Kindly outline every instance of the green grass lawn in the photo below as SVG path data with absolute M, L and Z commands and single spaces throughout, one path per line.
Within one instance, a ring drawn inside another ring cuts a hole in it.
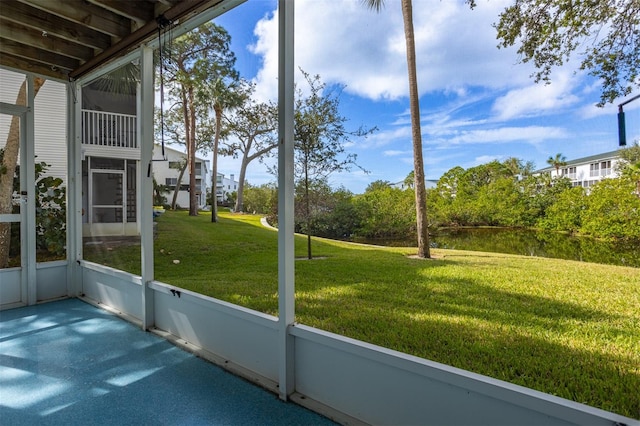
M 300 323 L 504 380 L 631 417 L 640 419 L 640 269 L 608 265 L 490 253 L 449 250 L 432 250 L 435 260 L 419 260 L 408 257 L 415 249 L 377 247 L 314 239 L 313 254 L 321 259 L 296 261 L 296 318 Z M 157 280 L 277 316 L 277 232 L 262 227 L 258 216 L 220 213 L 220 223 L 211 223 L 208 214 L 190 218 L 186 212 L 167 212 L 158 219 L 158 237 L 155 243 L 155 272 Z M 86 250 L 84 258 L 139 274 L 140 246 L 127 246 L 106 251 L 96 247 Z M 296 237 L 296 255 L 302 257 L 307 253 L 305 237 Z

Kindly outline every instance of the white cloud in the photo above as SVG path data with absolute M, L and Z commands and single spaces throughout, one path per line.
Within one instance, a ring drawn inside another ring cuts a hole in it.
M 445 143 L 450 145 L 457 144 L 457 145 L 466 144 L 504 143 L 521 141 L 533 143 L 551 139 L 561 139 L 569 137 L 564 129 L 557 127 L 530 126 L 524 127 L 505 127 L 493 129 L 465 131 L 454 133 L 451 137 L 447 138 Z
M 406 155 L 412 155 L 412 151 L 394 150 L 387 150 L 383 152 L 384 157 L 385 156 L 394 157 Z
M 323 1 L 297 0 L 296 5 L 295 44 L 295 63 L 312 74 L 320 74 L 325 82 L 345 84 L 348 92 L 372 99 L 395 99 L 407 95 L 405 43 L 400 4 L 396 1 L 388 1 L 380 14 L 367 9 L 360 1 L 346 0 Z M 528 66 L 515 64 L 515 55 L 513 49 L 496 49 L 495 30 L 491 25 L 507 1 L 486 2 L 471 11 L 465 3 L 420 0 L 414 4 L 414 26 L 418 64 L 419 88 L 422 94 L 438 90 L 444 90 L 462 95 L 468 86 L 481 86 L 493 88 L 506 88 L 524 84 L 528 79 L 528 72 L 523 72 Z M 251 51 L 263 57 L 262 67 L 256 76 L 262 95 L 275 99 L 277 91 L 277 15 L 269 14 L 256 25 L 254 32 L 257 40 Z M 521 67 L 516 74 L 512 72 L 515 67 Z
M 514 89 L 510 91 L 505 95 L 496 99 L 493 106 L 493 112 L 496 116 L 497 120 L 504 121 L 516 118 L 544 115 L 554 111 L 573 106 L 579 101 L 578 97 L 572 94 L 576 81 L 569 72 L 557 71 L 552 83 L 547 85 L 533 83 L 523 88 Z

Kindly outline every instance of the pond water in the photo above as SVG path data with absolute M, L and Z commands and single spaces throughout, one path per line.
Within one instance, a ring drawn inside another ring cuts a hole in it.
M 430 236 L 431 247 L 453 249 L 505 253 L 583 261 L 588 262 L 640 267 L 640 244 L 606 242 L 587 237 L 576 237 L 558 233 L 523 229 L 485 228 L 458 228 L 454 229 L 439 229 Z M 356 239 L 352 241 L 399 247 L 409 247 L 417 245 L 415 240 L 373 240 Z

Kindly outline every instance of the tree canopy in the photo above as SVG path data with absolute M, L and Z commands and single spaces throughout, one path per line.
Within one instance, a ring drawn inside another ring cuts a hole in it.
M 227 80 L 234 80 L 238 74 L 235 68 L 235 55 L 230 49 L 230 36 L 224 28 L 212 23 L 207 23 L 176 39 L 171 45 L 171 51 L 165 55 L 168 59 L 160 64 L 164 72 L 159 82 L 166 86 L 170 109 L 164 113 L 164 131 L 170 135 L 170 142 L 184 144 L 187 152 L 187 163 L 190 179 L 190 203 L 189 210 L 191 215 L 197 215 L 195 157 L 196 151 L 207 151 L 214 148 L 210 145 L 214 138 L 216 127 L 211 115 L 212 109 L 219 108 L 224 97 L 222 92 Z M 216 82 L 220 83 L 217 91 L 212 89 Z M 175 190 L 178 191 L 180 186 L 181 174 Z
M 513 4 L 505 8 L 495 26 L 500 47 L 519 46 L 518 51 L 522 62 L 533 62 L 537 70 L 533 75 L 536 81 L 549 82 L 552 70 L 565 64 L 573 54 L 580 58 L 580 69 L 587 71 L 602 82 L 602 88 L 599 106 L 613 102 L 618 98 L 629 95 L 634 89 L 640 88 L 640 77 L 638 73 L 640 66 L 640 0 L 602 0 L 596 1 L 574 0 L 516 0 Z M 476 0 L 467 0 L 473 8 L 476 4 Z

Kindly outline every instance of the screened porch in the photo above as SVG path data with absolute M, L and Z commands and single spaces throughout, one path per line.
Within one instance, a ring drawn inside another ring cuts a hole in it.
M 2 66 L 25 74 L 27 105 L 0 103 L 0 113 L 20 121 L 20 194 L 17 213 L 0 215 L 1 222 L 15 224 L 21 237 L 19 264 L 0 270 L 0 423 L 15 424 L 148 423 L 181 424 L 485 424 L 497 425 L 638 424 L 634 420 L 572 401 L 332 333 L 295 322 L 294 241 L 293 210 L 294 0 L 279 0 L 279 186 L 278 275 L 278 316 L 265 314 L 158 281 L 154 276 L 153 185 L 150 171 L 154 141 L 154 51 L 157 47 L 155 15 L 139 21 L 138 30 L 122 37 L 123 45 L 105 46 L 100 54 L 70 68 L 71 81 L 59 79 L 66 85 L 66 162 L 67 166 L 66 237 L 65 258 L 51 261 L 36 258 L 36 209 L 29 191 L 35 186 L 34 97 L 34 76 L 40 74 L 22 60 Z M 83 254 L 82 134 L 82 88 L 100 76 L 135 60 L 141 71 L 135 119 L 126 118 L 121 127 L 138 150 L 140 275 L 86 261 Z M 172 34 L 176 37 L 242 3 L 238 0 L 210 1 L 173 1 L 163 15 L 180 21 Z

